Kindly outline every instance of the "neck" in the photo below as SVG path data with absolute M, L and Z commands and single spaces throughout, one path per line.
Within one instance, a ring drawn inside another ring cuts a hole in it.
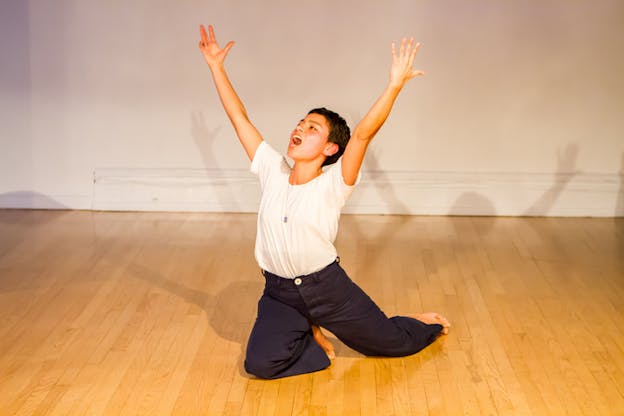
M 290 185 L 297 185 L 304 184 L 308 182 L 321 175 L 322 173 L 321 165 L 316 163 L 309 163 L 295 162 L 290 174 L 289 181 Z

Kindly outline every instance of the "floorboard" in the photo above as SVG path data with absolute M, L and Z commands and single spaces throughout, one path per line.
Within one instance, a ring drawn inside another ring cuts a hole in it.
M 68 211 L 0 210 L 0 415 L 451 415 L 591 415 L 624 415 L 624 219 L 388 216 L 344 215 L 336 243 L 346 272 L 390 315 L 433 310 L 445 314 L 453 325 L 450 332 L 421 352 L 406 358 L 365 358 L 330 336 L 338 354 L 331 367 L 321 372 L 272 381 L 257 380 L 243 372 L 244 351 L 263 283 L 253 256 L 256 216 L 251 214 L 192 213 L 135 213 Z

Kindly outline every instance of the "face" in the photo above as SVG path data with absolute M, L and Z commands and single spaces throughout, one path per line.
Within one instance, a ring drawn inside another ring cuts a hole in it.
M 337 149 L 337 145 L 328 141 L 330 129 L 329 124 L 323 115 L 313 113 L 308 115 L 302 120 L 297 125 L 290 135 L 290 139 L 288 149 L 288 156 L 296 162 L 298 160 L 310 160 L 319 159 L 323 160 L 328 156 L 334 154 Z

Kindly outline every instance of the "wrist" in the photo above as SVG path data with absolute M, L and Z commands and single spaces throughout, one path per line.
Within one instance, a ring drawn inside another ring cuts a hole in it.
M 223 62 L 216 62 L 212 63 L 208 63 L 208 66 L 211 71 L 214 72 L 224 71 L 224 67 Z
M 404 85 L 404 83 L 394 81 L 390 81 L 387 86 L 386 90 L 391 93 L 396 94 L 398 94 L 400 92 Z

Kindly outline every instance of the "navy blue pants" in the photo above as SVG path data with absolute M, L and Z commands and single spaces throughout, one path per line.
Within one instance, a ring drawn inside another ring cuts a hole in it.
M 265 271 L 266 287 L 259 301 L 257 318 L 248 342 L 245 363 L 246 372 L 261 378 L 271 379 L 318 371 L 329 366 L 330 362 L 326 354 L 314 340 L 310 325 L 317 325 L 330 331 L 349 347 L 367 356 L 406 356 L 416 353 L 434 341 L 444 327 L 437 324 L 427 324 L 412 318 L 401 316 L 388 318 L 380 309 L 347 275 L 336 261 L 320 271 L 294 279 L 286 279 Z

